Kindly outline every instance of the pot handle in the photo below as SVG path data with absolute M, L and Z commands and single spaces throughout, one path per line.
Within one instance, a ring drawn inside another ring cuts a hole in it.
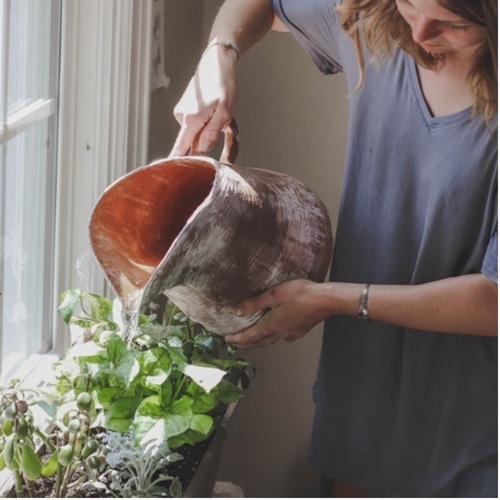
M 235 120 L 233 117 L 224 130 L 224 146 L 221 154 L 220 161 L 222 163 L 234 164 L 237 157 L 239 148 L 238 133 L 238 128 Z M 189 154 L 195 156 L 201 154 L 197 151 L 198 145 L 198 136 L 193 142 L 191 150 Z

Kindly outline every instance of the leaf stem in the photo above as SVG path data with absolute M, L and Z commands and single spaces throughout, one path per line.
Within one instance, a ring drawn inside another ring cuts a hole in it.
M 73 466 L 69 465 L 66 470 L 63 479 L 61 486 L 60 492 L 60 496 L 64 498 L 67 496 L 68 488 L 69 483 L 76 467 L 71 467 Z
M 28 493 L 28 496 L 32 498 L 37 496 L 35 491 L 33 488 L 33 482 L 27 479 L 25 479 L 26 488 Z
M 187 376 L 183 374 L 181 379 L 176 388 L 175 394 L 173 398 L 172 397 L 172 401 L 177 401 L 178 397 L 185 385 L 188 380 L 188 378 Z
M 56 449 L 55 445 L 52 442 L 47 435 L 42 430 L 37 427 L 34 428 L 34 433 L 41 439 L 48 448 L 50 452 L 54 452 Z

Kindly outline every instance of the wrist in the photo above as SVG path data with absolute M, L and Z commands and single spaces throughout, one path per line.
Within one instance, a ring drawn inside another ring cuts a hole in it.
M 360 297 L 364 288 L 364 284 L 350 283 L 328 282 L 320 285 L 323 291 L 322 294 L 323 299 L 322 302 L 324 308 L 327 312 L 326 316 L 338 315 L 339 314 L 358 317 L 359 313 Z

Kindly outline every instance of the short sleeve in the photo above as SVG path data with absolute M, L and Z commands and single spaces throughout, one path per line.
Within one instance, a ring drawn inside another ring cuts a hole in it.
M 485 256 L 483 260 L 481 272 L 487 277 L 496 283 L 498 283 L 498 232 L 496 228 L 490 240 Z
M 338 40 L 340 31 L 335 10 L 338 0 L 272 0 L 272 7 L 274 12 L 280 19 L 299 43 L 306 51 L 318 68 L 325 74 L 334 74 L 342 70 L 341 59 Z

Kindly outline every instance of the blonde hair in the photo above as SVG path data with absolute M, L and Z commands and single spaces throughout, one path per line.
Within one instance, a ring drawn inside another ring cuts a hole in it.
M 395 0 L 344 0 L 337 8 L 341 26 L 354 41 L 358 57 L 360 75 L 357 90 L 363 85 L 365 73 L 365 59 L 363 51 L 363 43 L 374 61 L 381 56 L 390 54 L 395 48 L 401 48 L 411 55 L 419 65 L 431 69 L 438 69 L 443 60 L 440 56 L 427 53 L 413 40 L 410 27 L 400 14 Z M 476 57 L 467 77 L 470 83 L 475 100 L 472 113 L 481 113 L 487 121 L 497 114 L 498 99 L 497 54 L 497 7 L 496 0 L 439 0 L 442 6 L 471 22 L 485 26 L 487 30 L 486 39 L 476 52 Z

